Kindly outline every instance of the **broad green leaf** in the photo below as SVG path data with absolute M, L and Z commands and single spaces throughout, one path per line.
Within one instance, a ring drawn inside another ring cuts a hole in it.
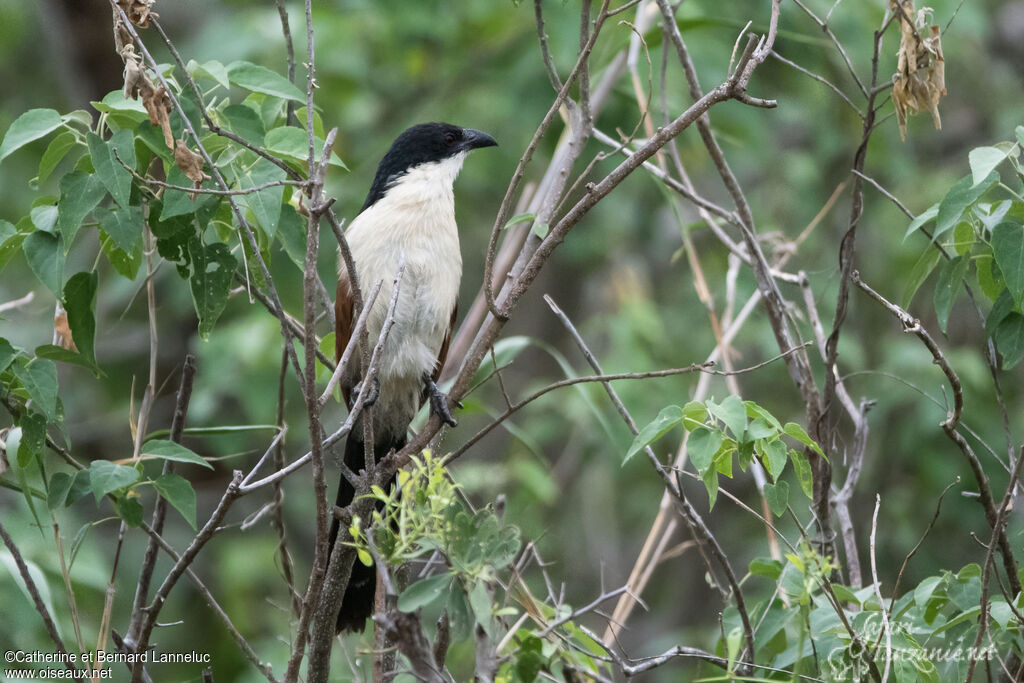
M 712 510 L 715 504 L 719 487 L 718 476 L 718 471 L 714 468 L 709 467 L 702 473 L 701 478 L 705 486 L 708 495 L 709 503 L 709 510 Z
M 84 469 L 77 472 L 74 477 L 64 503 L 67 508 L 86 496 L 91 491 L 91 475 L 89 469 Z
M 631 444 L 623 460 L 623 464 L 627 463 L 634 455 L 642 450 L 647 446 L 663 437 L 670 431 L 681 423 L 682 417 L 682 412 L 680 407 L 676 405 L 671 405 L 662 409 L 657 417 L 651 422 L 642 428 Z
M 220 62 L 216 60 L 211 60 L 200 64 L 193 60 L 189 60 L 186 66 L 186 71 L 195 78 L 196 77 L 206 76 L 214 80 L 225 89 L 229 89 L 230 86 L 227 68 Z
M 30 211 L 30 218 L 33 225 L 44 232 L 53 233 L 58 219 L 58 207 L 56 201 L 52 203 L 35 205 Z
M 19 467 L 24 468 L 28 466 L 32 460 L 42 455 L 46 440 L 46 418 L 38 413 L 29 412 L 20 419 L 21 437 L 16 457 Z
M 107 94 L 100 102 L 94 101 L 90 103 L 98 112 L 108 114 L 108 119 L 121 127 L 134 129 L 144 121 L 148 124 L 148 114 L 141 100 L 125 98 L 121 90 L 115 90 Z M 166 146 L 161 140 L 161 144 L 166 150 Z
M 781 562 L 767 557 L 757 557 L 750 561 L 748 572 L 753 575 L 758 576 L 762 576 L 776 581 L 781 575 L 783 566 Z
M 179 511 L 194 530 L 196 527 L 196 496 L 191 484 L 181 476 L 174 474 L 164 474 L 154 480 L 154 486 L 160 495 Z
M 942 577 L 938 576 L 933 576 L 925 579 L 914 589 L 913 593 L 915 603 L 923 608 L 930 600 L 936 589 L 942 581 Z
M 6 370 L 10 364 L 18 354 L 18 351 L 12 346 L 8 340 L 4 338 L 0 338 L 0 373 Z
M 136 468 L 117 464 L 107 460 L 94 460 L 90 465 L 90 488 L 97 502 L 109 493 L 130 486 L 140 479 L 140 473 Z
M 64 305 L 75 345 L 82 356 L 89 362 L 95 366 L 96 362 L 94 349 L 96 324 L 93 310 L 97 284 L 97 277 L 95 272 L 82 272 L 76 274 L 69 279 L 64 288 Z
M 789 456 L 798 480 L 801 489 L 808 499 L 813 499 L 813 477 L 810 465 L 804 452 L 793 449 L 789 449 Z
M 912 268 L 906 282 L 902 296 L 902 308 L 908 308 L 913 300 L 914 296 L 942 258 L 941 251 L 930 244 L 922 253 Z
M 708 401 L 707 406 L 710 413 L 724 423 L 729 429 L 737 441 L 743 441 L 747 420 L 746 407 L 741 399 L 737 396 L 731 395 L 718 404 Z
M 953 239 L 953 246 L 955 253 L 962 256 L 971 252 L 976 242 L 976 238 L 974 226 L 970 222 L 965 220 L 958 223 L 954 230 Z
M 72 364 L 80 366 L 92 371 L 96 371 L 96 365 L 88 360 L 81 354 L 57 345 L 47 344 L 36 347 L 33 351 L 37 358 L 46 359 L 58 362 Z
M 48 487 L 47 505 L 50 510 L 54 511 L 64 506 L 67 495 L 71 488 L 73 480 L 73 476 L 65 472 L 57 472 L 51 478 Z
M 268 238 L 273 239 L 277 229 L 282 209 L 284 186 L 278 185 L 243 196 L 244 202 L 252 212 L 258 224 Z M 262 185 L 266 183 L 284 180 L 286 176 L 285 171 L 267 160 L 260 158 L 250 167 L 239 174 L 238 181 L 240 189 L 248 189 Z
M 788 448 L 785 443 L 778 439 L 763 444 L 764 458 L 764 463 L 773 481 L 777 480 L 783 471 L 788 458 Z
M 65 256 L 60 237 L 41 231 L 37 231 L 30 234 L 22 244 L 22 248 L 31 269 L 44 285 L 59 297 L 61 293 L 61 288 L 63 265 Z
M 817 443 L 808 435 L 802 426 L 796 423 L 790 422 L 784 426 L 784 433 L 792 438 L 809 447 L 820 455 L 824 457 L 824 453 Z
M 132 253 L 141 242 L 144 226 L 142 210 L 140 206 L 130 206 L 126 208 L 121 208 L 113 210 L 101 209 L 96 213 L 102 231 L 111 237 L 118 248 L 127 254 Z
M 98 176 L 77 171 L 66 175 L 61 179 L 60 186 L 61 197 L 58 201 L 58 216 L 56 228 L 64 239 L 64 250 L 68 250 L 84 219 L 102 200 L 106 194 L 106 189 Z
M 190 193 L 177 190 L 165 189 L 163 196 L 163 201 L 160 213 L 160 221 L 167 221 L 171 218 L 193 214 L 202 214 L 206 211 L 212 211 L 221 199 L 215 195 L 205 194 L 199 194 L 195 199 L 191 198 Z M 181 187 L 192 187 L 193 183 L 176 164 L 170 163 L 166 165 L 167 183 Z M 208 189 L 214 187 L 211 180 L 206 180 L 201 186 Z M 201 226 L 205 227 L 206 223 L 204 221 Z
M 265 145 L 268 151 L 275 155 L 296 160 L 304 164 L 308 162 L 309 145 L 308 134 L 305 130 L 291 126 L 280 126 L 267 132 L 265 138 Z M 314 154 L 317 161 L 322 157 L 324 144 L 324 140 L 314 137 Z M 341 168 L 347 168 L 333 150 L 328 163 Z
M 0 219 L 0 269 L 2 269 L 7 263 L 19 250 L 27 234 L 19 232 L 17 228 L 7 220 Z
M 787 482 L 783 480 L 774 484 L 766 483 L 763 490 L 763 494 L 768 505 L 773 514 L 778 517 L 785 513 L 789 502 L 789 486 Z
M 781 430 L 781 426 L 777 429 L 764 418 L 759 416 L 752 420 L 747 427 L 747 438 L 753 440 L 764 439 L 774 436 Z
M 117 500 L 115 506 L 118 515 L 125 523 L 134 528 L 141 526 L 143 517 L 143 508 L 137 497 L 125 495 Z
M 16 150 L 31 142 L 44 136 L 62 126 L 63 122 L 59 113 L 52 109 L 31 109 L 18 117 L 8 129 L 0 145 L 0 162 Z
M 904 236 L 904 240 L 916 231 L 929 222 L 937 217 L 939 208 L 939 204 L 934 204 L 912 220 Z
M 1024 298 L 1024 225 L 1015 220 L 1000 222 L 992 231 L 991 244 L 994 258 L 1015 302 L 1019 306 Z
M 985 331 L 988 336 L 993 337 L 1003 319 L 1014 309 L 1014 302 L 1008 290 L 1004 288 L 1000 295 L 996 299 L 990 312 L 985 322 Z
M 57 368 L 55 364 L 49 360 L 38 358 L 27 362 L 21 359 L 13 365 L 14 373 L 31 398 L 35 409 L 39 410 L 52 422 L 58 422 L 57 403 L 58 387 Z
M 134 280 L 137 275 L 142 262 L 142 250 L 141 239 L 132 250 L 126 252 L 116 245 L 114 239 L 101 230 L 101 249 L 117 272 L 128 280 Z
M 218 319 L 226 306 L 230 285 L 237 263 L 226 244 L 218 242 L 204 246 L 198 237 L 193 236 L 189 243 L 189 251 L 192 262 L 192 273 L 190 278 L 190 289 L 199 321 L 198 331 L 201 338 L 206 340 Z
M 408 613 L 432 603 L 446 593 L 452 581 L 452 574 L 443 573 L 434 576 L 419 580 L 406 588 L 398 597 L 397 606 L 400 611 Z
M 940 329 L 945 334 L 950 313 L 963 284 L 963 280 L 970 263 L 970 258 L 963 256 L 957 256 L 945 262 L 939 270 L 933 297 L 933 301 Z
M 214 469 L 205 459 L 186 447 L 169 440 L 157 439 L 152 439 L 143 444 L 140 453 L 140 457 L 150 457 L 179 462 L 196 464 L 210 469 Z
M 974 214 L 981 222 L 985 228 L 989 232 L 1005 218 L 1013 206 L 1013 200 L 1004 200 L 996 204 L 991 204 L 979 203 L 974 208 Z
M 305 103 L 305 94 L 283 76 L 265 67 L 245 61 L 236 61 L 227 66 L 228 77 L 231 83 L 247 90 Z
M 1003 369 L 1008 370 L 1014 367 L 1024 356 L 1024 316 L 1016 312 L 1011 312 L 998 325 L 995 335 L 995 340 L 1003 357 Z
M 490 595 L 485 582 L 482 579 L 475 582 L 473 589 L 469 593 L 468 600 L 476 621 L 488 634 L 490 634 L 492 623 L 491 615 L 492 607 Z
M 992 172 L 978 183 L 974 183 L 972 176 L 966 176 L 956 183 L 940 202 L 936 219 L 936 227 L 932 238 L 937 239 L 957 224 L 967 208 L 981 197 L 989 188 L 999 180 L 998 173 Z
M 1006 289 L 1005 284 L 995 265 L 994 259 L 990 251 L 977 256 L 974 260 L 979 284 L 983 292 L 990 300 L 995 301 Z
M 971 170 L 973 184 L 977 185 L 986 179 L 994 170 L 1000 164 L 1010 155 L 1015 155 L 1019 149 L 1015 144 L 1006 149 L 1000 149 L 996 147 L 979 147 L 970 151 L 968 157 Z
M 66 131 L 56 136 L 49 144 L 40 160 L 36 181 L 40 183 L 44 182 L 50 175 L 56 166 L 64 159 L 68 152 L 78 144 L 78 137 L 70 131 Z
M 121 207 L 129 207 L 132 182 L 132 175 L 121 162 L 132 169 L 137 165 L 134 146 L 134 136 L 131 130 L 123 129 L 113 135 L 109 140 L 105 141 L 94 133 L 88 133 L 87 140 L 91 159 L 97 175 L 102 184 Z
M 688 401 L 682 408 L 684 427 L 689 431 L 698 426 L 704 423 L 707 418 L 707 409 L 703 402 L 695 401 Z
M 258 113 L 248 106 L 240 104 L 229 104 L 221 113 L 225 121 L 225 127 L 233 133 L 253 144 L 263 145 L 266 132 L 262 121 Z
M 703 473 L 710 468 L 715 454 L 721 446 L 722 442 L 721 432 L 704 427 L 699 427 L 691 433 L 687 443 L 687 452 L 690 459 L 699 472 Z
M 281 212 L 277 227 L 276 236 L 289 258 L 300 270 L 304 270 L 304 262 L 306 245 L 307 221 L 297 213 L 293 206 L 284 203 L 281 208 Z

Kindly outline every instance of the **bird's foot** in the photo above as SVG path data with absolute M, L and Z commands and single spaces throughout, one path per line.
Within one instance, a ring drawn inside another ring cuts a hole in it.
M 425 380 L 426 388 L 430 404 L 430 409 L 431 413 L 437 415 L 443 423 L 453 427 L 457 426 L 457 422 L 453 416 L 449 407 L 449 396 L 440 390 L 434 382 L 429 378 Z M 458 408 L 463 408 L 462 404 L 458 401 L 454 401 L 454 405 Z
M 374 376 L 373 382 L 369 388 L 363 403 L 364 407 L 368 407 L 374 405 L 378 399 L 380 394 L 380 384 L 378 379 Z M 364 383 L 360 382 L 353 388 L 353 395 L 358 397 L 362 391 Z

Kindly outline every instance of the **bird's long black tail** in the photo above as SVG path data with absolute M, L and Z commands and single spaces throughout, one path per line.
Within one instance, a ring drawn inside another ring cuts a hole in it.
M 376 586 L 376 567 L 368 567 L 357 559 L 353 564 L 350 578 L 337 619 L 337 632 L 363 632 L 366 620 L 372 616 Z M 350 433 L 346 442 L 344 459 L 345 465 L 355 473 L 365 469 L 365 451 L 361 433 L 357 435 L 361 431 L 357 428 Z M 335 505 L 344 508 L 352 502 L 355 491 L 349 481 L 342 475 L 340 481 Z M 377 463 L 392 450 L 397 450 L 406 444 L 403 437 L 400 441 L 388 440 L 376 443 L 374 447 L 374 456 Z M 335 517 L 332 523 L 329 540 L 329 556 L 339 532 L 339 521 Z

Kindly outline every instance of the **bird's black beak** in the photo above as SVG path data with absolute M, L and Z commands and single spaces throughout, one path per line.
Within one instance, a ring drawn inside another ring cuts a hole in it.
M 492 146 L 499 146 L 493 137 L 481 131 L 467 128 L 462 131 L 464 136 L 461 144 L 462 148 L 467 151 Z

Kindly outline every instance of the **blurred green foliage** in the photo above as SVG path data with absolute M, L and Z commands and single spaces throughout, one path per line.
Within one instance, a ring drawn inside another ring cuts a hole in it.
M 427 1 L 396 4 L 340 0 L 314 3 L 319 113 L 326 127 L 339 126 L 337 152 L 350 170 L 331 169 L 328 188 L 342 217 L 356 213 L 387 143 L 408 124 L 443 119 L 493 133 L 501 154 L 469 160 L 456 188 L 465 264 L 462 311 L 479 285 L 488 229 L 518 157 L 551 100 L 529 3 Z M 715 342 L 681 248 L 681 231 L 689 230 L 719 310 L 725 301 L 727 254 L 683 203 L 671 210 L 656 182 L 638 173 L 586 219 L 557 253 L 505 333 L 529 340 L 502 377 L 513 395 L 588 368 L 538 295 L 548 291 L 579 326 L 608 373 L 675 367 L 704 360 Z M 641 457 L 621 467 L 632 438 L 599 387 L 587 385 L 550 395 L 523 410 L 455 464 L 453 476 L 478 503 L 507 495 L 506 519 L 535 541 L 554 575 L 566 577 L 567 601 L 584 605 L 607 585 L 624 583 L 654 514 L 663 488 Z M 881 493 L 885 532 L 878 537 L 880 579 L 891 586 L 902 559 L 929 523 L 940 491 L 968 472 L 938 426 L 950 397 L 929 355 L 876 304 L 854 295 L 839 349 L 852 394 L 874 399 L 867 457 L 853 512 L 864 544 L 875 492 Z M 940 103 L 944 129 L 935 131 L 928 117 L 911 118 L 907 142 L 900 142 L 890 103 L 868 149 L 867 173 L 920 215 L 969 172 L 968 151 L 1010 139 L 1024 109 L 1019 58 L 1001 47 L 1001 11 L 1016 4 L 940 2 L 933 3 L 937 24 L 951 23 L 943 39 L 949 95 Z M 751 92 L 780 100 L 770 112 L 729 103 L 712 111 L 712 121 L 751 203 L 760 230 L 782 251 L 810 223 L 848 173 L 860 132 L 860 119 L 824 86 L 771 59 L 756 72 Z M 152 424 L 168 426 L 177 374 L 186 350 L 199 355 L 199 369 L 189 426 L 274 423 L 281 357 L 277 323 L 239 291 L 229 298 L 213 335 L 202 341 L 191 294 L 166 263 L 155 281 L 160 310 L 159 391 Z M 106 375 L 97 381 L 89 368 L 61 365 L 60 384 L 67 431 L 82 459 L 130 456 L 129 409 L 146 380 L 149 344 L 142 276 L 128 282 L 102 261 L 95 307 L 95 359 Z M 5 84 L 0 130 L 33 107 L 68 112 L 121 87 L 86 58 L 88 44 L 99 43 L 116 63 L 104 2 L 94 6 L 101 18 L 70 35 L 50 19 L 63 3 L 0 1 L 0 74 Z M 277 575 L 276 538 L 267 523 L 224 535 L 201 556 L 197 569 L 262 657 L 276 663 L 287 658 L 288 597 Z M 157 7 L 185 60 L 250 61 L 284 73 L 284 46 L 273 2 L 212 1 L 196 4 L 161 2 Z M 635 616 L 622 640 L 636 655 L 653 654 L 682 641 L 714 648 L 720 602 L 707 596 L 703 564 L 692 550 L 665 561 L 644 596 L 652 612 Z M 858 238 L 858 269 L 893 301 L 903 292 L 928 238 L 907 232 L 908 219 L 869 186 Z M 983 353 L 985 338 L 970 301 L 951 302 L 943 347 L 964 383 L 967 425 L 1000 455 L 1007 451 Z M 765 30 L 767 5 L 690 0 L 680 10 L 681 25 L 706 88 L 724 78 L 735 38 L 752 15 L 755 30 Z M 976 501 L 950 494 L 932 534 L 907 568 L 904 587 L 979 560 L 973 533 L 988 530 Z M 54 297 L 19 254 L 4 268 L 0 303 L 35 292 L 32 302 L 3 313 L 2 336 L 27 349 L 51 343 Z M 838 243 L 849 221 L 848 187 L 787 267 L 807 273 L 828 330 L 835 297 Z M 69 158 L 48 178 L 31 183 L 48 141 L 37 141 L 3 159 L 0 169 L 0 217 L 13 223 L 60 192 L 57 179 L 75 166 Z M 206 518 L 232 468 L 251 464 L 266 445 L 265 434 L 233 433 L 185 439 L 197 453 L 224 458 L 209 476 L 195 467 L 179 467 L 197 487 L 199 520 Z M 853 93 L 847 67 L 817 27 L 791 3 L 785 3 L 776 51 Z M 188 650 L 197 642 L 213 655 L 219 680 L 260 681 L 212 616 L 156 631 L 163 650 Z M 59 563 L 45 518 L 41 534 L 18 493 L 0 490 L 3 521 L 60 603 L 63 593 Z M 73 568 L 79 610 L 92 616 L 101 613 L 116 525 L 108 518 L 85 535 Z M 49 643 L 31 605 L 13 580 L 0 579 L 0 646 L 32 650 Z M 882 3 L 837 5 L 831 23 L 862 79 L 869 73 L 872 35 L 882 19 Z M 754 518 L 720 500 L 708 520 L 737 568 L 766 553 L 763 528 Z M 763 405 L 782 422 L 803 421 L 801 403 L 780 363 L 739 378 L 743 397 Z M 664 406 L 688 402 L 697 377 L 617 383 L 621 398 L 642 425 L 654 419 Z M 313 503 L 308 478 L 293 477 L 287 486 L 286 521 L 300 577 L 312 556 Z M 571 68 L 579 35 L 576 3 L 545 2 L 547 29 L 560 73 Z M 504 404 L 492 382 L 473 395 L 444 448 L 456 448 Z M 779 352 L 764 317 L 757 311 L 734 345 L 737 367 L 758 362 Z M 680 138 L 683 160 L 699 189 L 726 201 L 695 130 Z M 596 125 L 605 131 L 632 130 L 638 121 L 634 94 L 624 78 Z M 282 252 L 270 265 L 287 308 L 301 309 L 301 277 Z M 86 498 L 60 515 L 66 544 L 85 522 L 112 515 Z M 119 595 L 131 594 L 143 541 L 129 536 L 117 580 Z M 1020 369 L 1000 376 L 1017 438 L 1022 433 Z M 161 618 L 169 623 L 204 607 L 185 581 Z M 631 27 L 614 25 L 593 57 L 596 72 L 630 39 Z M 933 274 L 909 309 L 936 331 Z M 668 67 L 667 106 L 677 112 L 690 102 L 680 69 Z M 288 3 L 301 80 L 305 38 L 300 5 Z M 72 251 L 64 273 L 90 270 L 98 249 Z M 750 478 L 740 475 L 722 485 L 750 504 L 757 496 Z M 658 83 L 662 47 L 657 29 L 648 36 L 654 83 Z M 288 421 L 304 423 L 297 388 L 287 386 Z M 879 73 L 895 71 L 896 38 L 887 35 Z M 307 441 L 298 428 L 289 432 L 288 453 L 304 452 Z M 736 284 L 741 304 L 755 287 L 743 270 Z M 335 258 L 326 249 L 320 274 L 331 283 Z M 188 541 L 184 523 L 168 534 L 177 548 Z M 85 72 L 91 89 L 84 93 L 67 76 Z M 193 674 L 191 668 L 167 667 L 171 681 Z M 712 395 L 719 402 L 732 393 L 716 379 Z M 690 492 L 707 512 L 702 485 L 694 481 Z M 670 665 L 650 680 L 680 680 Z M 246 500 L 233 515 L 256 512 L 259 503 Z M 756 583 L 748 590 L 761 601 L 772 591 Z M 549 134 L 537 156 L 550 155 L 556 137 Z M 66 611 L 58 610 L 65 639 L 72 633 Z M 823 16 L 833 4 L 816 0 L 810 5 Z M 994 468 L 994 489 L 1001 491 L 1006 475 Z M 161 63 L 172 60 L 145 34 Z M 126 624 L 127 614 L 114 611 L 114 628 Z M 986 466 L 996 461 L 975 441 Z M 595 177 L 616 162 L 599 162 Z M 334 670 L 349 670 L 339 653 Z M 471 648 L 453 654 L 471 662 Z M 343 414 L 331 406 L 328 424 Z

